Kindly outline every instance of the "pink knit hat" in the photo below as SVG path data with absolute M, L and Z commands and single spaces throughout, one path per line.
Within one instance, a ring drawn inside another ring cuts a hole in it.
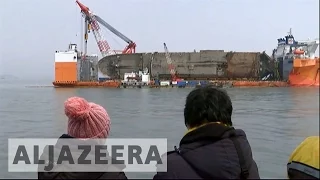
M 88 102 L 84 99 L 79 97 L 72 97 L 68 99 L 64 102 L 65 109 L 65 113 L 68 118 L 68 134 L 73 137 L 78 138 L 105 138 L 108 136 L 111 124 L 109 115 L 103 107 L 94 103 Z

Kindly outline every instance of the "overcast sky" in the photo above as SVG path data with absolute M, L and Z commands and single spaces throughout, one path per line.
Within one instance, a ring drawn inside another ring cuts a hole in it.
M 277 39 L 286 35 L 291 27 L 296 40 L 313 39 L 319 37 L 319 0 L 80 0 L 83 4 L 87 5 L 92 11 L 121 32 L 137 43 L 137 52 L 156 51 L 163 51 L 163 42 L 167 43 L 169 51 L 190 51 L 204 49 L 218 49 L 228 51 L 266 51 L 270 54 L 277 44 Z M 54 69 L 54 50 L 65 50 L 70 42 L 77 43 L 80 49 L 81 25 L 81 19 L 80 10 L 74 0 L 0 0 L 0 74 L 13 74 L 21 78 L 53 79 Z M 104 29 L 103 34 L 112 49 L 121 50 L 127 45 L 120 39 Z M 93 35 L 89 33 L 88 51 L 100 55 Z

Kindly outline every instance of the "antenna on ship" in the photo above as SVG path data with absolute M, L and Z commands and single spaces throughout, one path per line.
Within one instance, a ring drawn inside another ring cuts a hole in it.
M 292 35 L 292 29 L 291 27 L 288 33 L 288 35 Z

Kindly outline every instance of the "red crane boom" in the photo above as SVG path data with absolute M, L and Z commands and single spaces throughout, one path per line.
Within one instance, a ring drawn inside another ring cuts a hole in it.
M 169 70 L 171 75 L 172 81 L 179 81 L 183 79 L 178 78 L 176 74 L 176 70 L 174 65 L 173 65 L 171 57 L 169 53 L 169 51 L 166 45 L 166 43 L 164 43 L 164 47 L 165 53 L 166 58 Z
M 85 40 L 87 43 L 88 34 L 86 33 L 90 32 L 90 26 L 92 29 L 92 31 L 96 40 L 97 44 L 102 55 L 102 57 L 104 57 L 108 55 L 116 54 L 116 51 L 110 49 L 110 46 L 102 35 L 101 30 L 99 23 L 105 27 L 116 35 L 123 40 L 128 44 L 121 53 L 126 54 L 135 53 L 136 44 L 130 39 L 121 33 L 113 27 L 98 16 L 92 13 L 89 8 L 81 3 L 77 0 L 76 1 L 76 2 L 79 6 L 83 15 L 85 16 L 86 25 Z

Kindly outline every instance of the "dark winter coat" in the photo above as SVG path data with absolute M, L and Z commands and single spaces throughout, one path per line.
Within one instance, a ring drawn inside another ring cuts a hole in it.
M 38 179 L 127 179 L 126 175 L 125 174 L 122 170 L 126 167 L 123 163 L 122 165 L 118 165 L 116 168 L 120 170 L 120 172 L 42 172 L 38 171 Z M 65 134 L 58 139 L 65 138 L 74 138 L 70 136 Z M 48 155 L 43 153 L 40 158 L 41 159 L 46 159 Z M 39 164 L 38 169 L 44 169 L 44 167 L 48 165 L 47 164 L 45 165 L 40 165 Z M 55 148 L 59 148 L 59 139 L 55 146 Z M 106 165 L 106 169 L 111 166 Z M 55 165 L 58 166 L 60 165 Z
M 240 179 L 260 179 L 257 166 L 254 160 L 253 160 L 251 148 L 247 139 L 244 131 L 239 129 L 235 130 L 234 128 L 218 124 L 209 124 L 185 134 L 180 143 L 180 148 L 167 153 L 167 172 L 158 172 L 154 177 L 154 179 Z M 159 165 L 158 165 L 158 170 L 164 167 Z M 237 152 L 236 145 L 239 149 Z

